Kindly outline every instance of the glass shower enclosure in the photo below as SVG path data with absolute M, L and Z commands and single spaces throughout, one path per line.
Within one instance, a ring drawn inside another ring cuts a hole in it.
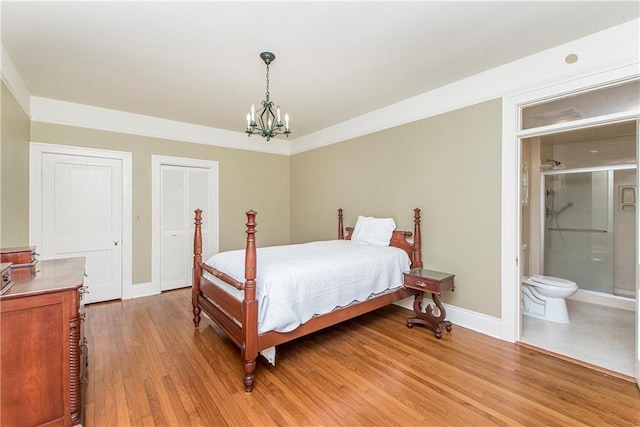
M 629 244 L 625 244 L 625 236 L 634 236 L 635 220 L 631 230 L 628 224 L 624 230 L 613 222 L 625 220 L 624 212 L 619 209 L 615 176 L 620 171 L 599 168 L 595 170 L 555 171 L 542 173 L 542 206 L 544 250 L 543 269 L 545 275 L 567 279 L 576 282 L 580 289 L 615 295 L 615 289 L 626 284 L 616 284 L 615 280 L 623 280 L 625 275 L 615 274 L 621 269 L 623 258 L 633 259 L 635 255 L 635 242 L 629 238 Z M 633 267 L 632 263 L 629 268 L 629 278 Z M 635 209 L 628 215 L 635 216 Z

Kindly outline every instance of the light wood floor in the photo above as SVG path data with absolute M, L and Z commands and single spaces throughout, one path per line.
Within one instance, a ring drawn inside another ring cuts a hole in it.
M 89 374 L 85 426 L 121 426 L 324 425 L 372 426 L 503 425 L 551 425 L 640 426 L 640 393 L 635 384 L 522 347 L 485 336 L 454 325 L 452 333 L 437 341 L 431 331 L 421 327 L 407 328 L 405 322 L 410 312 L 400 307 L 391 306 L 279 347 L 276 368 L 262 360 L 258 363 L 255 389 L 251 395 L 244 394 L 239 350 L 205 317 L 198 332 L 191 322 L 190 289 L 183 289 L 151 297 L 91 305 L 87 307 L 87 335 L 89 343 Z

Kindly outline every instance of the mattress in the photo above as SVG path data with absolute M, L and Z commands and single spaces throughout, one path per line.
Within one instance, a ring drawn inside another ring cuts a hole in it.
M 377 246 L 354 243 L 348 240 L 331 240 L 292 245 L 257 248 L 256 297 L 258 301 L 258 334 L 270 331 L 287 332 L 293 330 L 313 317 L 353 303 L 367 300 L 370 296 L 401 287 L 403 280 L 402 272 L 409 270 L 410 260 L 405 250 L 390 246 Z M 244 283 L 244 250 L 217 253 L 205 263 Z M 242 300 L 244 293 L 204 272 L 204 277 L 222 287 L 237 299 Z

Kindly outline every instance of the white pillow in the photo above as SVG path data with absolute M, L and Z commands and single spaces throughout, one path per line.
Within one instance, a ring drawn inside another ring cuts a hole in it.
M 379 218 L 359 216 L 350 240 L 355 243 L 382 246 L 388 246 L 390 242 L 393 232 L 396 227 L 395 221 L 391 218 Z

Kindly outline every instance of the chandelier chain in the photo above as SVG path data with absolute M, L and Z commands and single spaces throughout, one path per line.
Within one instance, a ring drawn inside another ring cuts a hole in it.
M 267 64 L 266 69 L 266 93 L 267 103 L 269 100 L 270 93 L 269 90 L 269 64 Z

